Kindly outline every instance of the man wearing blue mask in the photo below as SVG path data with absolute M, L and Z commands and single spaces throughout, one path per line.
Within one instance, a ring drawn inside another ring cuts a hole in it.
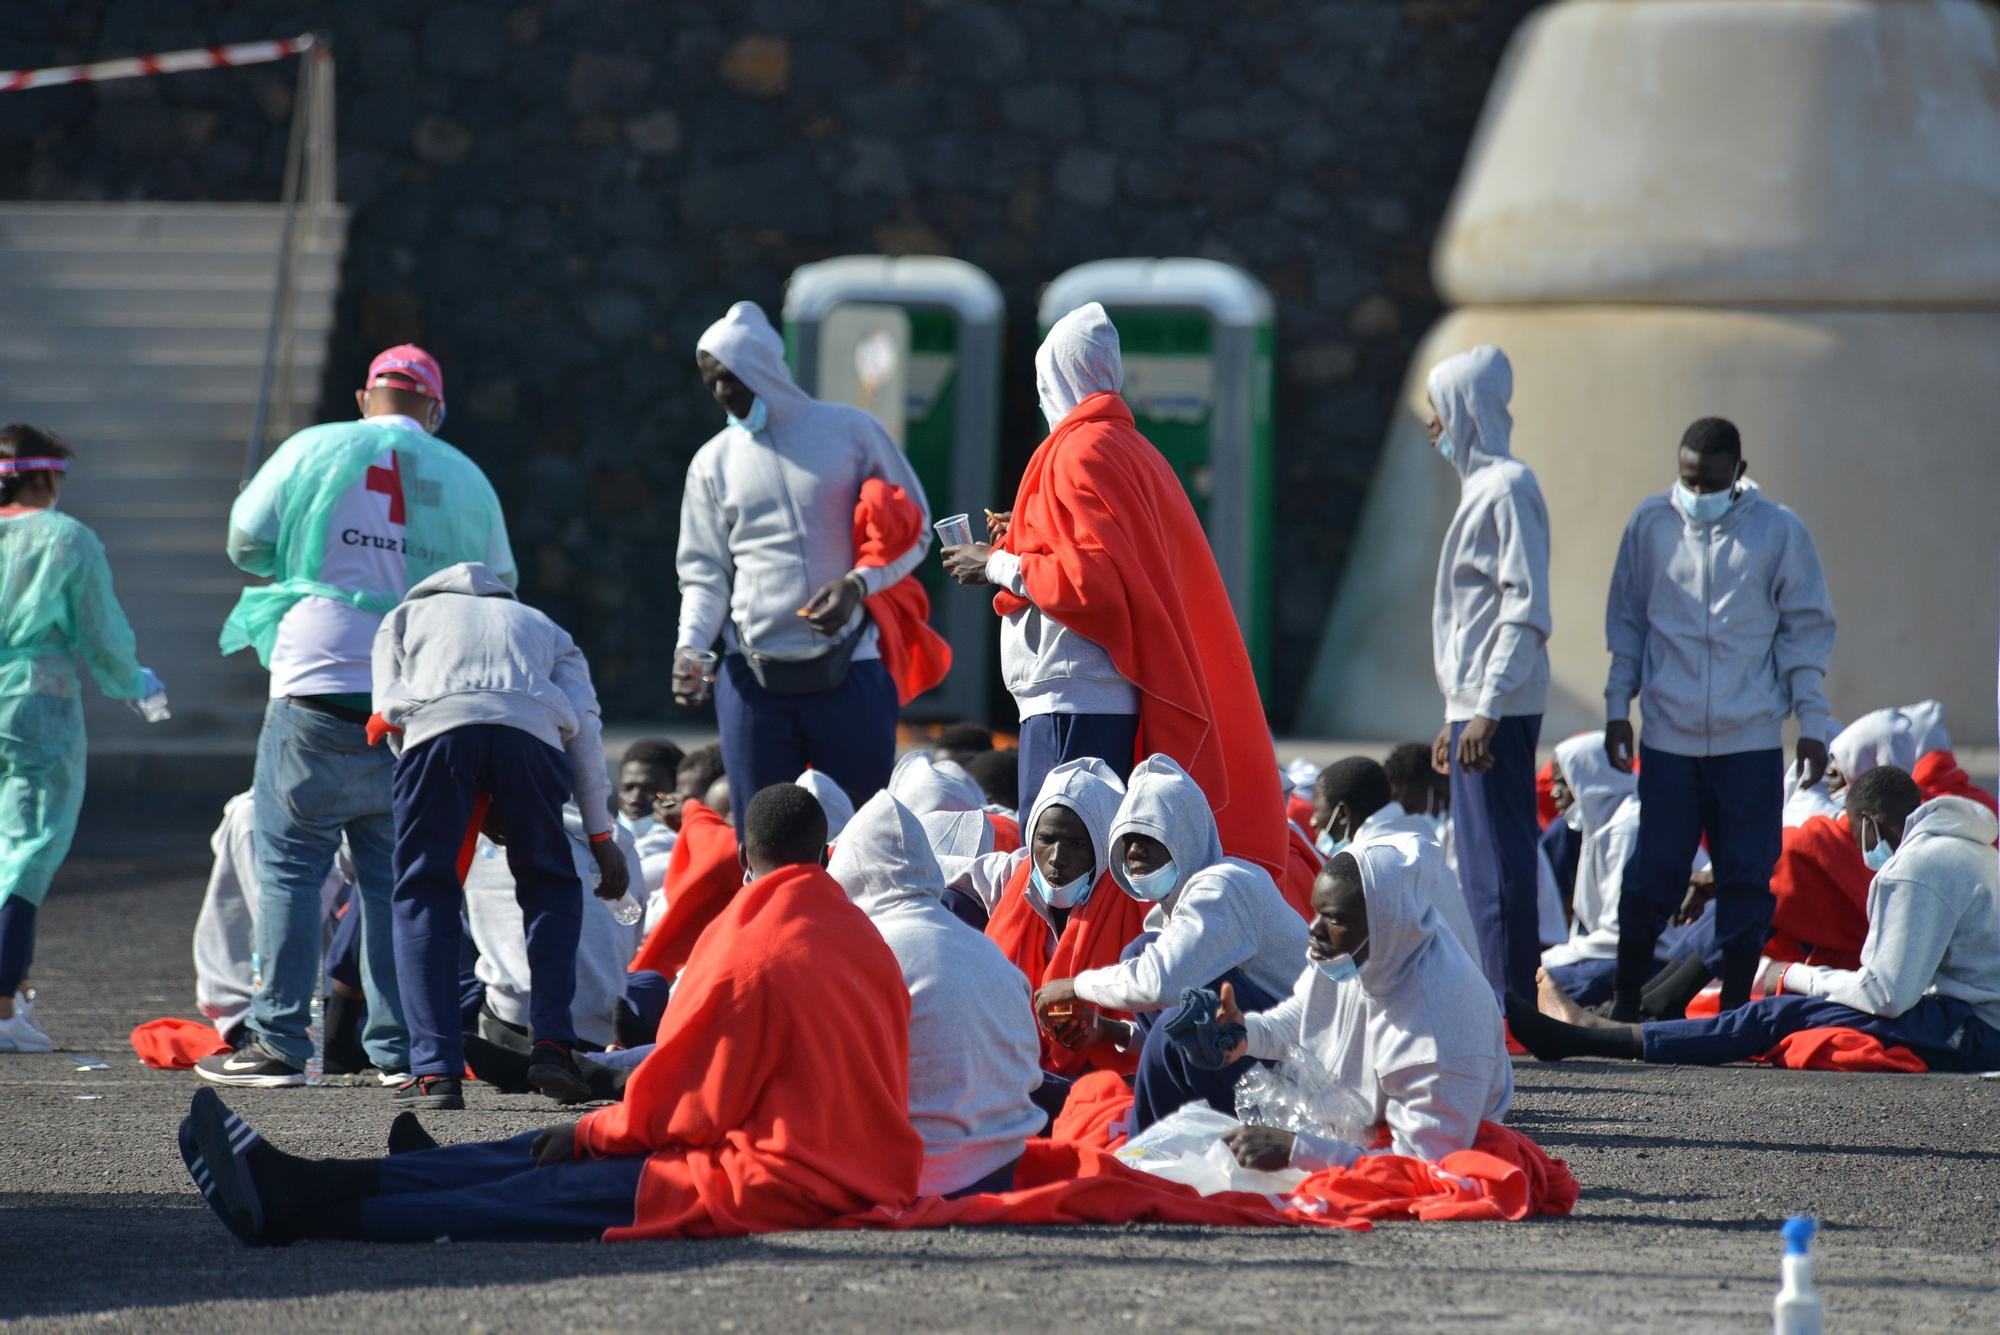
M 2000 1064 L 2000 912 L 1996 912 L 1995 815 L 1973 800 L 1945 795 L 1926 802 L 1910 775 L 1892 764 L 1873 768 L 1850 786 L 1847 804 L 1856 843 L 1874 873 L 1867 900 L 1868 928 L 1857 969 L 1772 961 L 1763 966 L 1762 997 L 1713 1017 L 1620 1025 L 1577 1014 L 1569 1024 L 1510 996 L 1506 1011 L 1515 1036 L 1540 1060 L 1576 1056 L 1626 1057 L 1650 1062 L 1713 1065 L 1746 1060 L 1770 1052 L 1789 1036 L 1807 1029 L 1852 1029 L 1914 1052 L 1934 1071 L 1986 1071 Z
M 1548 587 L 1550 529 L 1547 509 L 1532 470 L 1510 454 L 1512 369 L 1501 349 L 1486 344 L 1440 362 L 1429 374 L 1430 440 L 1461 480 L 1461 497 L 1439 556 L 1433 616 L 1434 665 L 1447 719 L 1434 744 L 1433 765 L 1450 779 L 1457 870 L 1479 939 L 1466 945 L 1496 991 L 1532 989 L 1540 950 L 1536 750 L 1550 677 L 1546 643 L 1552 627 Z
M 1643 500 L 1625 528 L 1607 600 L 1606 625 L 1612 664 L 1606 688 L 1605 748 L 1614 767 L 1630 772 L 1635 751 L 1629 704 L 1638 695 L 1643 726 L 1638 785 L 1641 826 L 1622 901 L 1612 1019 L 1636 1021 L 1660 930 L 1686 893 L 1686 871 L 1705 836 L 1717 890 L 1715 924 L 1724 1010 L 1746 1002 L 1775 906 L 1769 882 L 1781 848 L 1785 775 L 1781 728 L 1788 713 L 1798 722 L 1797 758 L 1802 786 L 1811 787 L 1826 770 L 1830 710 L 1822 685 L 1835 642 L 1835 620 L 1819 557 L 1804 523 L 1784 506 L 1764 499 L 1747 476 L 1738 428 L 1722 418 L 1704 418 L 1689 426 L 1679 447 L 1679 479 L 1670 491 Z
M 813 768 L 852 794 L 871 794 L 887 784 L 893 766 L 899 698 L 865 600 L 898 584 L 921 562 L 931 534 L 923 489 L 906 457 L 876 420 L 859 409 L 815 399 L 795 385 L 785 363 L 783 341 L 756 303 L 738 302 L 697 343 L 697 367 L 726 423 L 694 456 L 682 495 L 677 567 L 682 602 L 671 690 L 682 706 L 702 705 L 713 694 L 734 812 L 745 813 L 754 794 Z M 863 485 L 882 480 L 926 511 L 914 544 L 885 565 L 857 565 L 855 522 Z M 720 639 L 720 662 L 707 658 Z

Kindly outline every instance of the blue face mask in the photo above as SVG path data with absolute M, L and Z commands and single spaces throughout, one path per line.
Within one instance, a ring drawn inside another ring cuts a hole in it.
M 1865 826 L 1874 833 L 1875 843 L 1863 852 L 1863 862 L 1871 872 L 1880 872 L 1892 857 L 1894 852 L 1876 824 L 1870 819 L 1864 818 Z
M 1450 437 L 1446 434 L 1441 433 L 1434 446 L 1445 461 L 1449 463 L 1454 461 L 1455 455 L 1455 447 Z
M 1072 909 L 1086 901 L 1094 885 L 1088 874 L 1080 875 L 1064 885 L 1056 886 L 1049 883 L 1039 868 L 1031 859 L 1030 885 L 1044 904 L 1053 909 Z
M 1698 525 L 1709 525 L 1715 523 L 1727 513 L 1735 498 L 1734 487 L 1715 492 L 1695 493 L 1682 482 L 1675 482 L 1675 493 L 1684 512 L 1690 521 Z
M 754 435 L 764 430 L 768 420 L 768 403 L 762 396 L 757 396 L 747 418 L 739 418 L 726 414 L 729 424 Z
M 1338 984 L 1358 978 L 1361 969 L 1351 953 L 1342 953 L 1323 959 L 1312 954 L 1309 949 L 1308 954 L 1309 962 L 1329 981 Z
M 1172 893 L 1178 887 L 1179 873 L 1175 864 L 1171 859 L 1155 872 L 1142 875 L 1135 875 L 1128 872 L 1120 881 L 1121 887 L 1133 898 L 1141 902 L 1158 902 Z
M 1347 848 L 1352 842 L 1352 836 L 1336 840 L 1331 837 L 1330 829 L 1322 829 L 1315 842 L 1316 849 L 1325 858 L 1329 860 Z

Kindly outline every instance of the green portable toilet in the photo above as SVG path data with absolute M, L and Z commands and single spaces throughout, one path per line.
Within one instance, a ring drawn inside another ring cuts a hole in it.
M 876 416 L 908 455 L 925 491 L 933 520 L 963 511 L 983 535 L 982 511 L 1007 499 L 996 495 L 1000 364 L 1005 301 L 988 274 L 961 260 L 937 256 L 845 256 L 801 266 L 788 281 L 782 315 L 788 355 L 800 386 L 817 397 L 861 407 Z M 953 670 L 942 685 L 911 704 L 913 717 L 979 719 L 988 717 L 987 688 L 996 652 L 996 619 L 979 591 L 960 589 L 946 580 L 934 546 L 917 573 L 931 595 L 931 623 L 951 642 Z
M 1069 311 L 1095 300 L 1104 306 L 1118 329 L 1124 364 L 1124 395 L 1139 430 L 1160 449 L 1181 478 L 1205 528 L 1258 674 L 1260 690 L 1268 687 L 1272 617 L 1271 520 L 1274 311 L 1269 293 L 1256 279 L 1236 268 L 1210 259 L 1127 259 L 1095 261 L 1067 270 L 1046 286 L 1037 315 L 1043 332 Z

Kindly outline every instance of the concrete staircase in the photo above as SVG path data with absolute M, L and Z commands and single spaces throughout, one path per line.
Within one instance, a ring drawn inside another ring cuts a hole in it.
M 251 746 L 268 680 L 249 651 L 224 660 L 216 647 L 220 627 L 245 579 L 223 554 L 228 510 L 237 493 L 255 408 L 278 261 L 283 212 L 276 204 L 6 204 L 0 214 L 0 421 L 26 421 L 61 434 L 79 453 L 62 504 L 104 539 L 120 598 L 138 636 L 140 658 L 167 680 L 175 718 L 155 728 L 85 688 L 93 762 L 120 754 L 161 757 Z M 276 405 L 266 431 L 267 451 L 314 417 L 344 243 L 345 212 L 334 208 L 302 212 L 297 231 L 289 422 Z

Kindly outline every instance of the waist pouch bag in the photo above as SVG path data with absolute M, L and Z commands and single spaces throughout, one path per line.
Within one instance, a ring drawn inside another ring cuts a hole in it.
M 745 650 L 745 657 L 756 680 L 767 693 L 776 696 L 802 696 L 832 691 L 845 683 L 860 639 L 873 621 L 864 613 L 854 632 L 817 657 L 800 660 L 779 659 L 751 650 Z

